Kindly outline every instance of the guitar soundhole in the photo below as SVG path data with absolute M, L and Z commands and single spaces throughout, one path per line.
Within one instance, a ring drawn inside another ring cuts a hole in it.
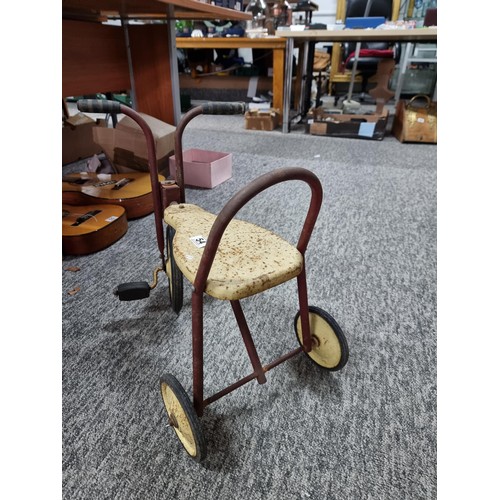
M 89 219 L 93 217 L 94 217 L 102 211 L 100 210 L 92 210 L 81 216 L 77 218 L 77 220 L 71 225 L 74 226 L 78 226 L 85 222 Z

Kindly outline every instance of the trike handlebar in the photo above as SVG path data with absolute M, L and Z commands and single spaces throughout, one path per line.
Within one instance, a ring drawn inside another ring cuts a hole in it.
M 245 104 L 240 102 L 239 103 L 227 102 L 209 102 L 201 104 L 201 111 L 203 114 L 218 115 L 230 115 L 245 114 Z
M 97 113 L 116 114 L 122 112 L 120 103 L 116 101 L 109 100 L 85 99 L 80 99 L 77 103 L 78 110 L 84 112 Z

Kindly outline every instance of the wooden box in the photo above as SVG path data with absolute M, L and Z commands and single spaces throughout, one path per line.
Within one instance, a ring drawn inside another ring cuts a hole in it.
M 401 142 L 410 142 L 437 143 L 437 102 L 431 102 L 430 97 L 423 95 L 413 97 L 409 102 L 402 100 L 398 101 L 394 118 L 392 130 L 393 135 Z
M 381 114 L 343 114 L 330 112 L 322 108 L 317 108 L 307 115 L 306 132 L 312 135 L 319 135 L 337 137 L 354 138 L 374 140 L 382 140 L 386 134 L 389 113 L 385 108 Z

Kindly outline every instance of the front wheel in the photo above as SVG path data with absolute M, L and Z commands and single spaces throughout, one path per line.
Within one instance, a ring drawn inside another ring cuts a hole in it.
M 187 394 L 177 379 L 172 374 L 166 374 L 160 378 L 160 387 L 163 400 L 168 416 L 169 424 L 174 430 L 178 438 L 190 457 L 199 462 L 205 458 L 206 454 L 206 445 L 199 420 L 194 408 Z
M 342 330 L 333 317 L 325 311 L 315 306 L 309 306 L 309 321 L 311 333 L 312 345 L 311 351 L 306 353 L 311 360 L 320 367 L 333 371 L 341 370 L 348 361 L 349 353 L 347 341 Z M 300 317 L 300 312 L 298 312 L 295 318 L 294 324 L 295 330 L 299 343 L 303 346 L 302 328 Z

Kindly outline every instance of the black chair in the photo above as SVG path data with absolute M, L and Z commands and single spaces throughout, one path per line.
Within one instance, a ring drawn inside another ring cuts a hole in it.
M 393 44 L 385 42 L 366 42 L 361 44 L 360 51 L 360 55 L 357 60 L 356 71 L 361 73 L 362 82 L 361 85 L 361 93 L 356 96 L 361 101 L 369 100 L 372 98 L 367 94 L 368 81 L 372 76 L 376 74 L 379 61 L 385 57 L 389 57 L 393 58 L 398 62 L 401 48 L 399 43 Z M 381 17 L 391 21 L 392 15 L 393 4 L 392 0 L 372 0 L 367 12 L 367 0 L 348 0 L 346 11 L 346 18 Z M 350 70 L 354 69 L 355 61 L 356 42 L 348 42 L 342 45 L 342 60 L 345 68 Z M 351 95 L 346 98 L 350 99 Z

